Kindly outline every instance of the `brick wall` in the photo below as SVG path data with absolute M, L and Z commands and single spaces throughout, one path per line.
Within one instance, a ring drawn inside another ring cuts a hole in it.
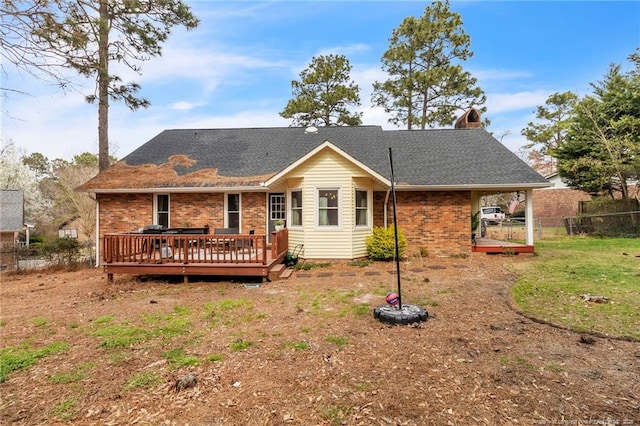
M 212 233 L 213 228 L 224 226 L 224 194 L 218 193 L 213 194 L 201 193 L 179 193 L 170 195 L 170 227 L 202 227 L 209 225 Z
M 97 196 L 100 204 L 100 235 L 107 233 L 131 232 L 153 223 L 153 194 L 101 194 Z M 175 193 L 170 195 L 170 227 L 203 227 L 208 224 L 211 229 L 224 226 L 224 194 L 218 193 Z M 242 219 L 243 228 L 240 232 L 247 232 L 253 228 L 257 234 L 266 233 L 266 193 L 243 193 L 241 197 Z
M 418 254 L 421 248 L 425 248 L 429 255 L 458 255 L 471 253 L 471 232 L 470 227 L 471 205 L 471 192 L 397 192 L 398 224 L 407 237 L 409 244 L 407 255 Z M 100 234 L 135 231 L 153 223 L 153 194 L 109 194 L 97 196 L 100 206 Z M 208 224 L 211 229 L 224 226 L 224 194 L 206 194 L 180 193 L 170 195 L 171 227 L 202 227 Z M 242 193 L 242 226 L 241 232 L 245 233 L 252 229 L 258 234 L 266 233 L 266 193 Z M 384 206 L 385 192 L 374 192 L 374 226 L 384 225 Z M 392 202 L 390 197 L 388 208 L 388 223 L 393 224 Z
M 15 270 L 17 262 L 16 253 L 16 234 L 13 230 L 8 232 L 0 232 L 0 264 L 8 270 Z
M 419 253 L 421 248 L 426 249 L 429 255 L 443 255 L 447 256 L 471 253 L 471 193 L 467 191 L 453 192 L 404 192 L 396 192 L 398 226 L 404 233 L 408 240 L 409 246 L 406 254 L 411 255 Z M 374 226 L 384 226 L 384 200 L 387 192 L 374 192 Z M 393 209 L 391 196 L 389 198 L 387 215 L 389 225 L 393 223 Z
M 590 200 L 591 196 L 584 192 L 567 188 L 563 189 L 555 189 L 533 190 L 533 217 L 536 219 L 541 219 L 542 226 L 564 226 L 563 218 L 575 216 L 578 214 L 579 202 Z
M 97 200 L 99 203 L 99 235 L 102 237 L 106 233 L 132 232 L 153 223 L 153 198 L 152 194 L 97 194 Z
M 266 234 L 266 229 L 267 213 L 266 209 L 267 203 L 266 201 L 267 193 L 242 193 L 241 199 L 242 219 L 243 228 L 242 232 L 247 233 L 250 229 L 254 229 L 256 234 Z

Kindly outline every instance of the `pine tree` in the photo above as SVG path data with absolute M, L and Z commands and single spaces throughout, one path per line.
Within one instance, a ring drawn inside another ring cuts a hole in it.
M 349 107 L 356 107 L 360 105 L 359 87 L 350 78 L 350 72 L 352 68 L 347 58 L 342 55 L 324 55 L 313 58 L 309 67 L 300 73 L 300 81 L 292 80 L 293 99 L 289 100 L 285 108 L 280 114 L 284 118 L 293 118 L 293 125 L 305 126 L 339 126 L 343 125 L 356 126 L 361 124 L 362 113 L 350 111 Z
M 405 124 L 409 130 L 415 127 L 423 129 L 437 125 L 451 125 L 460 113 L 474 107 L 482 114 L 485 110 L 482 106 L 486 100 L 483 90 L 476 86 L 477 80 L 468 72 L 463 69 L 461 63 L 473 55 L 470 49 L 470 38 L 464 31 L 460 14 L 450 11 L 448 0 L 434 2 L 426 8 L 423 16 L 419 18 L 411 17 L 405 18 L 399 27 L 393 30 L 389 48 L 382 56 L 382 67 L 391 77 L 383 82 L 375 82 L 372 100 L 373 104 L 384 108 L 385 112 L 392 114 L 389 122 L 399 126 Z

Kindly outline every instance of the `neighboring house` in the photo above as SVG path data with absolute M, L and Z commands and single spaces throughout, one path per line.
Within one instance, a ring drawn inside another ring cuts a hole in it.
M 81 221 L 78 215 L 70 219 L 63 222 L 58 228 L 58 237 L 66 237 L 70 238 L 77 239 L 79 243 L 84 244 L 91 240 L 91 236 L 86 235 L 84 232 L 81 232 Z
M 522 191 L 530 195 L 533 189 L 549 186 L 547 181 L 482 128 L 462 128 L 438 130 L 388 131 L 377 126 L 358 127 L 206 129 L 165 130 L 81 187 L 94 195 L 98 203 L 98 239 L 108 233 L 131 232 L 152 224 L 174 227 L 221 227 L 238 228 L 242 234 L 251 230 L 270 237 L 277 219 L 286 221 L 289 247 L 304 245 L 301 257 L 309 259 L 353 259 L 367 256 L 365 241 L 374 227 L 393 224 L 389 154 L 391 147 L 395 174 L 398 225 L 408 238 L 410 255 L 425 250 L 431 255 L 459 255 L 472 253 L 471 212 L 479 211 L 479 197 L 492 193 Z M 530 228 L 526 244 L 533 245 L 533 221 L 529 220 Z M 532 214 L 531 196 L 526 206 Z
M 533 194 L 534 204 L 533 214 L 535 218 L 540 220 L 543 227 L 560 227 L 564 226 L 564 218 L 576 216 L 579 212 L 579 202 L 591 200 L 592 197 L 586 192 L 574 189 L 566 185 L 564 181 L 557 172 L 544 177 L 552 185 L 546 188 L 536 189 Z
M 19 190 L 2 189 L 0 192 L 0 269 L 14 269 L 17 261 L 15 248 L 18 242 L 19 233 L 24 230 L 24 196 L 23 191 Z

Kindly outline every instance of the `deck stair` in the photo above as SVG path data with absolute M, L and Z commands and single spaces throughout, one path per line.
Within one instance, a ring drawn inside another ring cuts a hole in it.
M 279 263 L 274 265 L 269 269 L 268 275 L 268 279 L 269 281 L 273 281 L 279 279 L 286 269 L 285 265 L 283 263 Z

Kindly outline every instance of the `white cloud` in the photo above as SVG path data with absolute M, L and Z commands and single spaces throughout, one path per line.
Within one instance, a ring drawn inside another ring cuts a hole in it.
M 511 93 L 487 93 L 487 100 L 486 105 L 488 114 L 495 114 L 534 108 L 538 105 L 543 105 L 551 93 L 549 91 L 541 90 L 537 90 L 535 91 L 527 91 Z
M 328 55 L 332 54 L 337 55 L 344 55 L 348 57 L 361 53 L 366 53 L 371 50 L 370 46 L 364 43 L 355 43 L 342 46 L 337 46 L 320 49 L 316 55 L 316 56 L 323 55 Z
M 182 111 L 186 111 L 191 110 L 197 107 L 203 106 L 206 104 L 201 102 L 197 103 L 184 101 L 179 101 L 170 105 L 169 108 L 172 109 Z
M 480 70 L 475 70 L 477 71 L 470 70 L 471 75 L 476 78 L 480 81 L 497 80 L 505 80 L 522 79 L 531 77 L 532 75 L 530 72 L 526 71 L 511 70 L 497 69 L 484 69 Z

